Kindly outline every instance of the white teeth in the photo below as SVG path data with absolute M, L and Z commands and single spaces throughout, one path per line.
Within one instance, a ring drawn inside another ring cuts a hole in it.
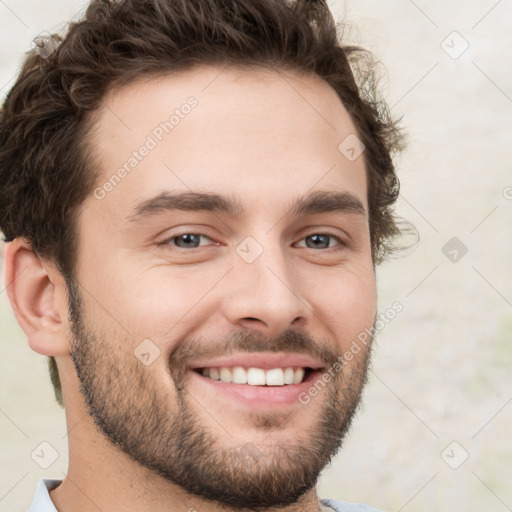
M 233 368 L 232 377 L 232 382 L 238 384 L 246 384 L 248 379 L 247 374 L 243 367 L 238 366 Z
M 249 368 L 247 372 L 247 383 L 250 385 L 265 385 L 265 371 L 261 369 L 257 368 Z
M 223 368 L 220 368 L 220 381 L 223 382 L 232 382 L 232 373 L 230 369 L 225 367 L 221 367 Z
M 266 385 L 273 386 L 283 386 L 284 384 L 284 373 L 282 369 L 281 368 L 277 368 L 275 369 L 267 370 L 265 378 Z
M 286 368 L 284 372 L 284 383 L 288 385 L 294 383 L 294 372 L 293 368 Z
M 241 366 L 234 366 L 236 367 L 204 368 L 201 372 L 203 376 L 226 383 L 245 384 L 263 386 L 280 386 L 301 383 L 304 377 L 305 372 L 304 368 L 295 368 L 290 367 L 284 368 L 277 368 L 266 370 L 252 367 L 247 369 Z
M 301 383 L 304 376 L 304 369 L 302 368 L 298 368 L 294 373 L 294 379 L 293 383 L 296 384 Z

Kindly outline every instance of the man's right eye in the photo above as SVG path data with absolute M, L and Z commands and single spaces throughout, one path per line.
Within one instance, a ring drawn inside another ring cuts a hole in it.
M 170 237 L 159 243 L 159 245 L 163 246 L 167 246 L 169 245 L 183 249 L 193 249 L 205 246 L 200 244 L 201 237 L 211 240 L 206 234 L 200 233 L 186 232 Z

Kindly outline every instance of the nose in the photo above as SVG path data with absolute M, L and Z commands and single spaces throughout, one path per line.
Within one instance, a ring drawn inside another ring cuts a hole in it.
M 303 296 L 297 271 L 291 267 L 290 263 L 279 244 L 275 243 L 271 249 L 266 247 L 257 259 L 250 264 L 236 254 L 234 267 L 231 271 L 225 286 L 223 304 L 223 312 L 228 321 L 233 325 L 258 331 L 268 337 L 275 337 L 289 328 L 305 328 L 309 317 L 312 313 L 312 308 Z

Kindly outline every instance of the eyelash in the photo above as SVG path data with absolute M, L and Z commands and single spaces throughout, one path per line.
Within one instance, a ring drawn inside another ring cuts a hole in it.
M 179 249 L 185 251 L 192 251 L 200 248 L 205 246 L 196 247 L 187 249 L 188 248 L 182 248 L 172 244 L 170 242 L 182 236 L 186 235 L 190 235 L 201 236 L 206 238 L 211 239 L 207 234 L 198 232 L 184 232 L 179 234 L 178 234 L 164 240 L 157 245 L 162 246 L 167 246 L 172 245 L 173 248 Z M 333 250 L 340 250 L 346 248 L 347 246 L 346 242 L 338 236 L 328 233 L 319 232 L 315 232 L 307 235 L 302 238 L 301 241 L 309 237 L 316 235 L 321 235 L 329 237 L 335 239 L 339 244 L 338 246 L 319 249 L 324 251 Z

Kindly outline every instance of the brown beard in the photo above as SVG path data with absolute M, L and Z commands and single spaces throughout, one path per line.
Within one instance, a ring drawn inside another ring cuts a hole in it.
M 172 405 L 168 395 L 158 384 L 155 374 L 135 357 L 131 350 L 134 340 L 115 332 L 115 338 L 85 325 L 78 283 L 67 283 L 70 295 L 70 316 L 73 336 L 72 357 L 81 386 L 80 390 L 95 424 L 111 443 L 141 465 L 182 488 L 188 493 L 232 508 L 257 510 L 294 504 L 315 485 L 321 472 L 339 450 L 360 402 L 362 390 L 366 381 L 370 356 L 370 343 L 353 358 L 350 366 L 343 366 L 322 392 L 322 406 L 315 425 L 289 442 L 267 447 L 257 446 L 250 441 L 236 448 L 225 448 L 209 428 L 201 422 L 196 403 L 190 395 L 184 370 L 187 362 L 194 358 L 238 352 L 278 351 L 307 353 L 326 363 L 326 367 L 336 361 L 338 356 L 300 331 L 289 330 L 271 341 L 252 331 L 244 331 L 214 344 L 191 340 L 176 347 L 168 359 L 168 372 L 176 389 L 176 404 Z M 285 426 L 290 413 L 251 411 L 248 416 L 254 426 L 270 433 Z

